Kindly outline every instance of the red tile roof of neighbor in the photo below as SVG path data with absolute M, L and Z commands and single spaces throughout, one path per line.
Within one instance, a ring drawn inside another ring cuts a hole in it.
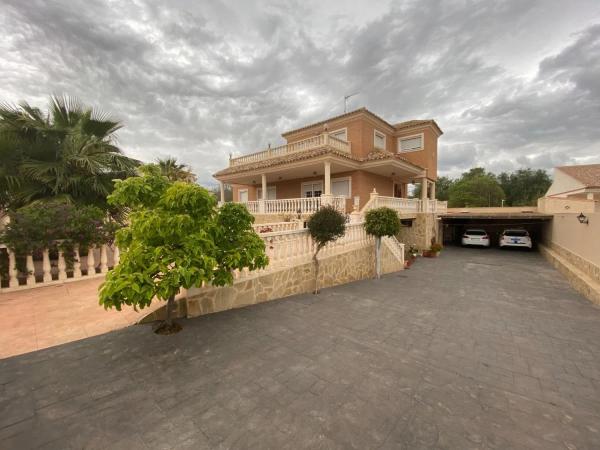
M 574 178 L 589 188 L 594 187 L 600 187 L 600 164 L 592 164 L 588 165 L 561 166 L 556 168 Z

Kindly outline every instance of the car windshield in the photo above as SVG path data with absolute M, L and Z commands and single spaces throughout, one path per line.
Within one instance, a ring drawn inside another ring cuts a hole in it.
M 473 235 L 477 236 L 481 235 L 485 235 L 487 234 L 485 230 L 470 229 L 466 231 L 465 234 L 469 235 Z
M 505 230 L 504 233 L 505 236 L 509 236 L 522 237 L 528 236 L 528 232 L 525 230 Z

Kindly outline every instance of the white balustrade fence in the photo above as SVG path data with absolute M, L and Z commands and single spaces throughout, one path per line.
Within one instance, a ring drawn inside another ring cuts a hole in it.
M 346 198 L 342 196 L 330 196 L 327 201 L 324 197 L 297 198 L 268 200 L 264 200 L 243 202 L 251 213 L 256 214 L 286 214 L 290 215 L 303 214 L 311 214 L 315 212 L 324 204 L 328 202 L 332 205 L 339 211 L 345 213 Z
M 287 222 L 278 222 L 274 223 L 254 224 L 253 228 L 258 234 L 267 233 L 287 231 L 298 230 L 302 228 L 303 223 L 299 221 L 291 221 Z
M 328 146 L 343 152 L 350 153 L 351 149 L 351 143 L 338 139 L 326 133 L 299 141 L 272 148 L 262 151 L 230 159 L 230 166 L 234 166 L 252 163 L 282 156 L 293 153 L 315 149 L 326 146 Z
M 411 212 L 419 212 L 421 209 L 421 200 L 417 199 L 401 198 L 395 197 L 377 196 L 374 203 L 373 208 L 383 207 L 387 207 L 398 210 L 402 211 Z
M 269 258 L 269 264 L 267 268 L 255 272 L 260 273 L 310 262 L 314 254 L 316 247 L 307 228 L 299 230 L 259 234 L 265 243 L 266 253 Z M 373 237 L 367 234 L 364 228 L 363 222 L 352 224 L 347 224 L 345 235 L 324 247 L 319 253 L 319 258 L 330 256 L 358 248 L 374 245 Z M 234 279 L 250 276 L 252 272 L 244 270 L 234 272 Z
M 68 267 L 64 253 L 60 249 L 52 252 L 47 248 L 42 251 L 40 257 L 35 259 L 33 254 L 17 255 L 5 245 L 0 244 L 0 256 L 8 259 L 8 277 L 0 273 L 0 291 L 35 287 L 68 281 L 73 281 L 95 277 L 103 277 L 108 270 L 119 263 L 119 252 L 117 247 L 104 245 L 87 249 L 87 256 L 81 256 L 79 247 L 75 245 L 72 267 Z M 25 259 L 25 272 L 19 272 L 17 266 L 17 256 Z

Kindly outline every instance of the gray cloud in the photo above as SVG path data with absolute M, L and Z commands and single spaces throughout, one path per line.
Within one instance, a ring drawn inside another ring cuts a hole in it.
M 569 10 L 561 0 L 521 2 L 410 1 L 381 4 L 357 1 L 323 5 L 315 1 L 291 2 L 177 1 L 167 4 L 145 1 L 95 2 L 55 2 L 11 0 L 0 8 L 0 22 L 5 38 L 0 43 L 0 98 L 5 101 L 26 100 L 42 106 L 50 93 L 68 93 L 113 114 L 126 124 L 119 136 L 124 151 L 145 161 L 170 154 L 193 166 L 202 183 L 211 182 L 210 174 L 226 165 L 228 152 L 244 153 L 282 142 L 279 133 L 343 111 L 343 94 L 358 91 L 350 106 L 366 106 L 391 121 L 433 116 L 445 131 L 440 144 L 440 171 L 454 176 L 476 164 L 495 172 L 525 166 L 549 168 L 557 164 L 600 160 L 600 25 L 600 6 L 593 0 L 573 1 Z

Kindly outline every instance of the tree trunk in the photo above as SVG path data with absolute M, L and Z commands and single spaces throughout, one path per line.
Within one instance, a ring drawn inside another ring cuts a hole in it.
M 165 322 L 166 326 L 170 328 L 172 325 L 172 311 L 175 298 L 175 296 L 170 296 L 167 301 L 166 312 L 166 317 Z
M 376 278 L 380 280 L 381 268 L 381 260 L 380 256 L 381 252 L 381 237 L 377 236 L 376 239 Z
M 321 247 L 318 247 L 314 255 L 313 256 L 313 260 L 315 264 L 315 288 L 314 293 L 315 295 L 319 293 L 319 262 L 317 257 Z

